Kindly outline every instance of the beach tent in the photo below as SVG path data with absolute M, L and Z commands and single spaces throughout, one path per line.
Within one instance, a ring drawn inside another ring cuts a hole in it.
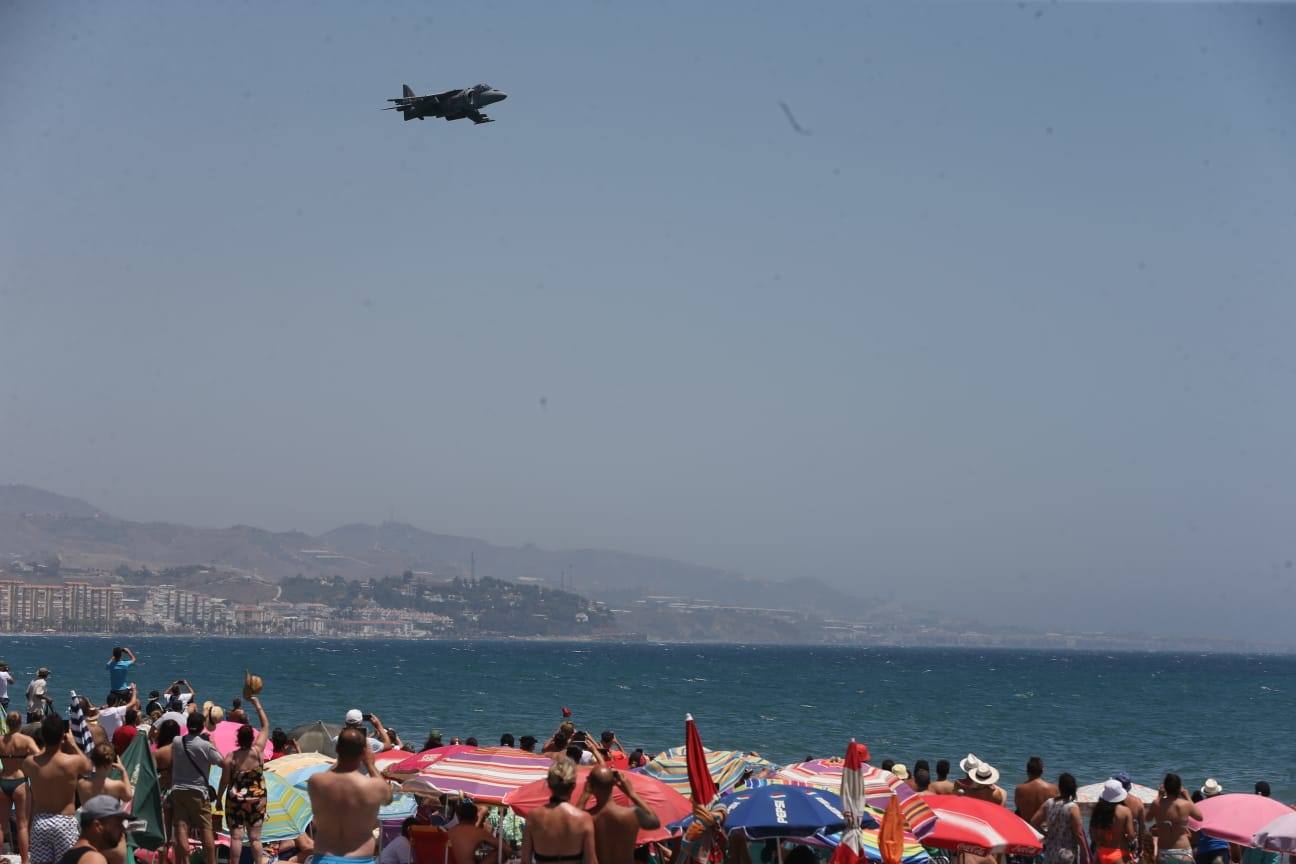
M 289 737 L 296 742 L 300 752 L 321 753 L 327 756 L 336 757 L 334 740 L 341 730 L 341 726 L 337 724 L 327 724 L 321 721 L 310 723 L 295 727 L 288 733 Z

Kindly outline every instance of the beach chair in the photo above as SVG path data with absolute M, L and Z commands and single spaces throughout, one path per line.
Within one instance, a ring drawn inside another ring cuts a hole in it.
M 412 827 L 410 839 L 413 864 L 448 864 L 448 833 L 442 828 L 434 826 L 421 826 L 417 825 Z

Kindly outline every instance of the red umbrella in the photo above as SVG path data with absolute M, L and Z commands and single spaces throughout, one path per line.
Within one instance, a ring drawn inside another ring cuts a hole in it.
M 933 828 L 921 842 L 929 847 L 968 852 L 981 855 L 1007 854 L 1036 856 L 1042 849 L 1041 837 L 1029 824 L 1004 807 L 986 801 L 953 795 L 921 795 L 937 816 Z
M 413 776 L 419 774 L 436 761 L 445 756 L 453 755 L 475 749 L 465 745 L 448 745 L 422 751 L 416 754 L 405 757 L 398 762 L 385 768 L 386 773 L 393 775 L 400 775 Z
M 662 781 L 646 775 L 621 771 L 621 776 L 629 782 L 636 793 L 657 816 L 663 826 L 683 819 L 693 811 L 690 801 Z M 551 794 L 546 780 L 537 780 L 510 792 L 504 797 L 503 804 L 511 807 L 524 819 L 532 809 L 542 806 L 548 802 Z M 651 831 L 641 830 L 636 841 L 638 845 L 665 840 L 673 835 L 663 827 Z M 593 768 L 583 767 L 578 770 L 577 782 L 572 798 L 573 803 L 580 801 L 585 789 L 586 781 Z M 618 788 L 613 794 L 612 799 L 615 803 L 625 806 L 632 806 L 632 801 Z M 587 807 L 593 807 L 593 797 L 587 803 Z
M 710 805 L 718 795 L 718 788 L 710 774 L 705 757 L 705 751 L 692 714 L 687 714 L 685 719 L 686 759 L 690 790 L 694 808 L 704 808 Z
M 864 853 L 864 843 L 860 825 L 860 817 L 868 803 L 863 773 L 869 756 L 868 747 L 853 740 L 849 742 L 846 758 L 842 766 L 840 792 L 843 813 L 846 817 L 846 825 L 840 841 L 831 859 L 832 864 L 858 864 Z

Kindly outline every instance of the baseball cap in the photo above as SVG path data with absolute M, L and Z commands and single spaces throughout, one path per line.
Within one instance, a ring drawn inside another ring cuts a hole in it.
M 357 726 L 363 724 L 363 713 L 358 709 L 353 708 L 347 711 L 345 717 L 345 721 L 346 725 Z
M 1112 775 L 1112 779 L 1117 780 L 1127 792 L 1132 788 L 1132 780 L 1130 776 L 1127 772 L 1122 771 Z
M 80 824 L 84 826 L 93 821 L 114 818 L 129 819 L 130 815 L 119 800 L 113 796 L 102 794 L 90 798 L 82 807 L 80 813 Z

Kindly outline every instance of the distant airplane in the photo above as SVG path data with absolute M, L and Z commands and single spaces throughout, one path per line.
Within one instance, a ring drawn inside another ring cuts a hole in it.
M 393 103 L 384 110 L 400 110 L 405 120 L 441 117 L 448 121 L 469 117 L 476 125 L 493 121 L 478 109 L 506 99 L 507 94 L 484 83 L 467 88 L 420 96 L 416 95 L 409 85 L 403 85 L 403 97 L 388 100 Z

